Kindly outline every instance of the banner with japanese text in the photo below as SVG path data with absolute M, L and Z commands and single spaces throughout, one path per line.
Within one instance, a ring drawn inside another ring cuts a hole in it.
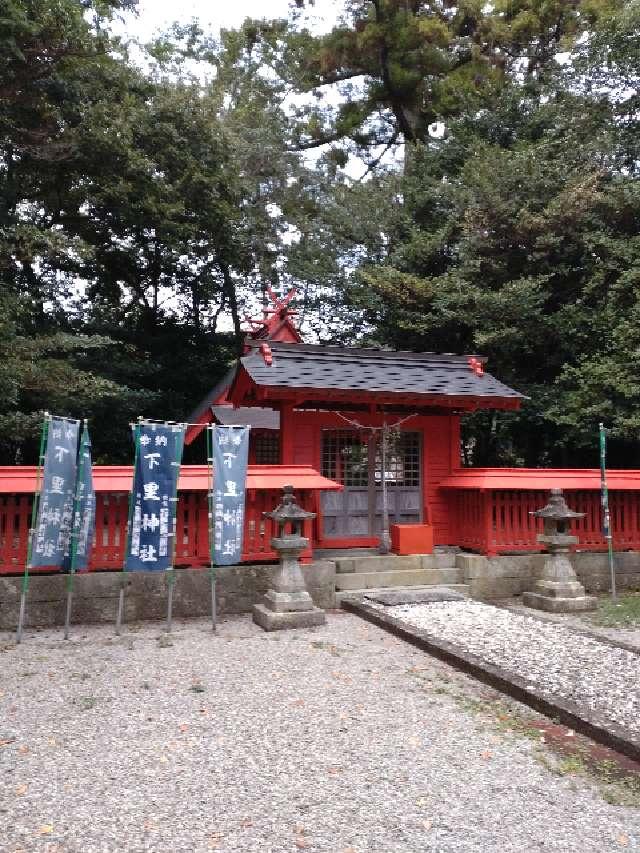
M 611 533 L 610 526 L 610 514 L 606 473 L 606 432 L 603 425 L 600 423 L 599 432 L 600 456 L 601 482 L 601 496 L 602 518 L 603 533 L 604 537 L 608 539 Z
M 43 476 L 38 508 L 38 514 L 32 542 L 30 567 L 68 567 L 70 558 L 71 536 L 76 485 L 79 422 L 51 416 L 47 426 Z
M 213 464 L 213 520 L 212 553 L 211 557 L 213 565 L 230 565 L 238 563 L 241 559 L 244 525 L 246 484 L 250 427 L 210 426 Z
M 173 567 L 174 544 L 173 540 L 177 501 L 177 487 L 184 442 L 185 427 L 181 424 L 173 425 L 142 422 L 135 426 L 136 456 L 128 546 L 125 558 L 125 571 L 162 571 Z
M 92 470 L 91 444 L 88 429 L 85 423 L 81 436 L 78 463 L 78 478 L 73 525 L 73 570 L 80 572 L 87 571 L 95 528 L 95 495 L 93 483 Z

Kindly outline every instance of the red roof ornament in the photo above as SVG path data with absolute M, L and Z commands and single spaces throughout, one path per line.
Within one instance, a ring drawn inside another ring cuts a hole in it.
M 272 351 L 268 343 L 264 342 L 260 346 L 259 350 L 263 358 L 266 365 L 271 366 L 273 362 L 273 358 Z
M 470 367 L 477 376 L 482 376 L 484 373 L 484 366 L 482 361 L 474 356 L 470 356 L 468 359 L 468 363 Z
M 298 312 L 289 307 L 296 294 L 296 289 L 292 287 L 284 297 L 278 297 L 271 287 L 266 287 L 266 293 L 271 301 L 271 307 L 264 305 L 262 318 L 252 318 L 245 315 L 245 320 L 250 326 L 249 335 L 250 339 L 266 339 L 286 343 L 302 343 L 302 338 L 292 319 Z

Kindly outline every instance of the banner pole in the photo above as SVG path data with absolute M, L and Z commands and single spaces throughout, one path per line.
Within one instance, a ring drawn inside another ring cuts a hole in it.
M 612 602 L 617 603 L 617 596 L 615 570 L 614 555 L 613 550 L 607 482 L 606 477 L 606 431 L 603 423 L 599 423 L 601 483 L 601 500 L 603 516 L 603 530 L 605 538 L 607 542 L 608 554 L 608 561 L 610 573 Z
M 78 533 L 76 530 L 76 522 L 80 504 L 81 496 L 80 492 L 84 479 L 84 468 L 85 464 L 84 457 L 82 439 L 82 433 L 79 436 L 79 459 L 77 472 L 76 489 L 74 500 L 71 535 L 71 556 L 70 571 L 66 578 L 67 596 L 64 636 L 65 641 L 69 639 L 70 621 L 72 606 L 73 593 L 77 556 L 77 541 Z M 84 419 L 82 424 L 85 431 L 88 426 L 88 421 Z
M 177 527 L 178 489 L 178 483 L 180 466 L 182 458 L 184 430 L 176 444 L 176 453 L 174 463 L 178 468 L 178 473 L 176 477 L 176 485 L 175 492 L 171 499 L 174 503 L 172 540 L 171 547 L 171 565 L 167 572 L 168 593 L 167 606 L 167 617 L 166 632 L 171 634 L 172 628 L 172 621 L 173 599 L 174 587 L 177 580 L 175 573 L 175 559 Z
M 216 633 L 217 625 L 217 620 L 216 611 L 217 607 L 216 594 L 216 569 L 214 559 L 214 485 L 213 462 L 213 426 L 209 425 L 206 430 L 207 438 L 207 457 L 208 479 L 208 521 L 210 565 L 209 572 L 211 592 L 211 610 L 212 630 Z
M 23 628 L 26 605 L 26 599 L 29 583 L 29 570 L 32 558 L 33 538 L 37 522 L 41 487 L 41 475 L 48 436 L 49 426 L 51 418 L 50 413 L 45 410 L 41 432 L 38 462 L 36 477 L 36 487 L 32 507 L 31 525 L 28 537 L 27 556 L 23 578 L 20 605 L 18 625 L 16 635 L 16 644 L 20 644 L 23 634 Z
M 129 506 L 127 530 L 125 549 L 125 558 L 123 563 L 123 567 L 120 579 L 120 587 L 116 620 L 115 632 L 116 636 L 120 636 L 122 623 L 124 612 L 124 601 L 126 578 L 126 560 L 130 545 L 130 540 L 132 527 L 134 503 L 134 488 L 139 451 L 139 445 L 140 429 L 142 418 L 140 415 L 134 427 L 134 461 L 132 483 L 129 498 Z

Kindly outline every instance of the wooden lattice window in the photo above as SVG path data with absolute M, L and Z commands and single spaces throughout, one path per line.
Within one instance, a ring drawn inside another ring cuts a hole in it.
M 280 435 L 275 431 L 268 431 L 270 432 L 257 433 L 252 437 L 253 441 L 253 455 L 255 460 L 255 464 L 276 465 L 280 463 Z
M 368 483 L 368 469 L 369 447 L 366 435 L 350 431 L 324 430 L 322 436 L 322 446 L 321 469 L 322 475 L 350 487 L 366 487 Z
M 386 457 L 386 480 L 388 484 L 406 487 L 416 487 L 420 485 L 420 434 L 416 432 L 402 432 L 396 435 L 392 432 L 389 436 Z M 378 443 L 376 459 L 376 481 L 381 482 L 382 477 L 381 473 L 382 467 L 381 449 Z

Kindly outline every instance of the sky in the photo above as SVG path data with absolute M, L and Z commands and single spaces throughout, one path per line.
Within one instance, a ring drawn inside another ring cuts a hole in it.
M 186 23 L 197 17 L 205 31 L 216 31 L 223 27 L 228 28 L 238 27 L 246 17 L 263 18 L 286 17 L 289 7 L 289 0 L 176 0 L 139 0 L 138 12 L 137 16 L 127 14 L 125 23 L 117 29 L 133 38 L 146 40 L 159 31 L 166 29 L 175 21 Z M 336 17 L 342 6 L 341 0 L 316 0 L 312 13 L 311 23 L 314 29 L 325 29 Z
M 112 26 L 113 32 L 127 39 L 139 40 L 144 43 L 176 22 L 188 23 L 197 18 L 205 33 L 214 35 L 222 28 L 238 28 L 246 18 L 283 18 L 288 16 L 290 0 L 139 0 L 136 14 L 126 14 L 123 19 Z M 315 0 L 308 19 L 308 26 L 315 32 L 329 31 L 343 8 L 343 0 Z M 228 330 L 232 329 L 230 317 L 222 317 L 219 328 Z

